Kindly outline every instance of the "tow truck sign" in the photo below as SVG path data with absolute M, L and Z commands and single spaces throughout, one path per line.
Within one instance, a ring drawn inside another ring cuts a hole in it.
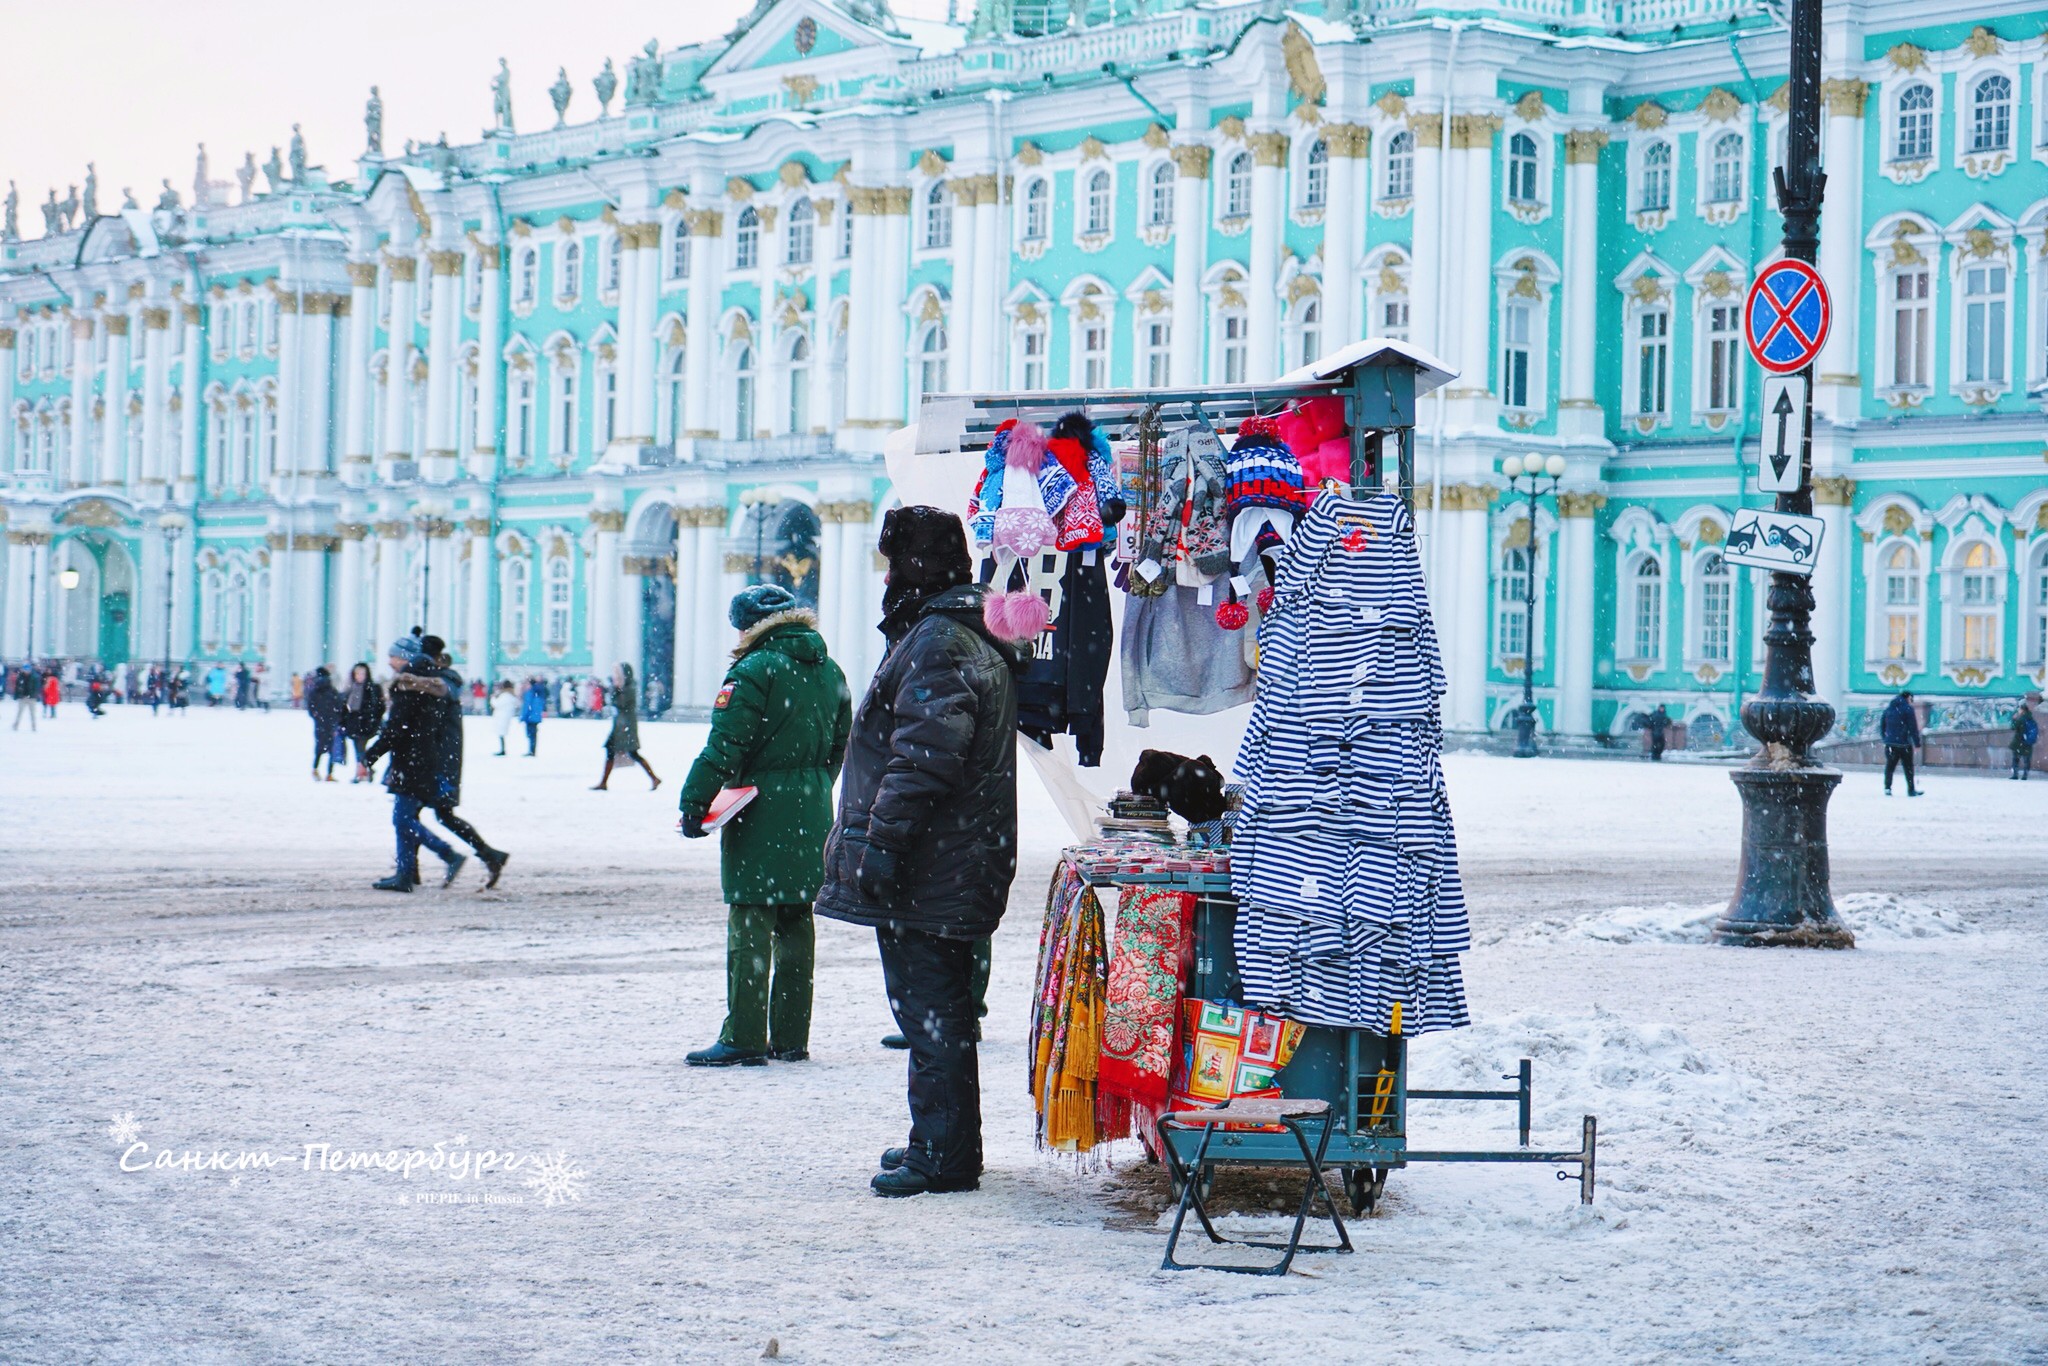
M 1731 563 L 1811 577 L 1820 551 L 1825 524 L 1820 518 L 1760 509 L 1744 509 L 1736 513 L 1722 549 L 1724 559 Z

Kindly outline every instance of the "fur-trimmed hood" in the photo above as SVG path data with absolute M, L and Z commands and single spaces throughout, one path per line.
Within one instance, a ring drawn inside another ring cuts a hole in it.
M 392 678 L 391 689 L 395 692 L 417 692 L 440 698 L 451 697 L 450 685 L 444 678 L 436 674 L 413 673 L 408 671 L 397 674 Z
M 818 619 L 815 613 L 807 609 L 797 608 L 768 615 L 741 634 L 732 654 L 735 659 L 743 657 L 761 644 L 767 636 L 781 628 L 793 626 L 801 628 L 816 642 L 818 658 L 824 656 L 824 642 L 818 631 Z

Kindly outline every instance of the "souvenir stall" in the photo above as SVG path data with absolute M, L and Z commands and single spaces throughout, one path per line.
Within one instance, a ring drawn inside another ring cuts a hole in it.
M 1307 1177 L 1294 1232 L 1274 1273 L 1300 1251 L 1349 1249 L 1341 1218 L 1322 1188 L 1322 1168 L 1338 1169 L 1354 1213 L 1371 1212 L 1391 1170 L 1419 1161 L 1543 1162 L 1576 1169 L 1583 1200 L 1593 1197 L 1596 1123 L 1587 1116 L 1576 1152 L 1530 1148 L 1530 1063 L 1501 1091 L 1428 1091 L 1407 1086 L 1408 1039 L 1469 1023 L 1458 957 L 1470 944 L 1452 814 L 1441 771 L 1439 705 L 1445 682 L 1412 519 L 1412 429 L 1416 398 L 1454 377 L 1436 360 L 1399 342 L 1365 341 L 1270 384 L 1212 388 L 936 396 L 922 405 L 915 458 L 945 473 L 991 592 L 986 619 L 995 633 L 1032 644 L 1033 660 L 1019 690 L 1023 745 L 1077 828 L 1048 889 L 1033 1005 L 1029 1079 L 1043 1148 L 1079 1154 L 1130 1136 L 1169 1164 L 1181 1200 L 1166 1265 L 1189 1209 L 1218 1243 L 1203 1200 L 1217 1164 L 1303 1168 Z M 1157 712 L 1204 718 L 1223 761 L 1147 748 L 1116 795 L 1086 812 L 1077 772 L 1104 763 L 1105 733 L 1148 726 Z M 1518 1106 L 1520 1147 L 1497 1151 L 1426 1151 L 1408 1146 L 1409 1104 L 1414 1100 L 1492 1101 Z M 1301 1229 L 1318 1195 L 1338 1243 L 1305 1248 Z M 1104 720 L 1109 697 L 1120 692 L 1124 717 Z

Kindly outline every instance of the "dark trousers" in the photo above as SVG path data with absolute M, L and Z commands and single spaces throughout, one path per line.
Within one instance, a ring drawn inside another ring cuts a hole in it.
M 345 758 L 345 745 L 338 727 L 332 723 L 315 722 L 313 766 L 316 770 L 324 757 L 331 770 L 335 763 Z
M 420 822 L 419 817 L 424 805 L 414 797 L 393 794 L 393 823 L 396 834 L 396 874 L 401 877 L 418 880 L 417 869 L 419 848 L 423 845 L 447 862 L 456 857 L 454 850 Z
M 979 1029 L 972 986 L 974 941 L 944 938 L 911 929 L 882 925 L 877 931 L 886 988 L 897 1026 L 909 1043 L 908 1100 L 911 1117 L 906 1164 L 929 1178 L 976 1180 L 983 1169 L 977 1044 Z
M 497 852 L 488 844 L 477 830 L 464 819 L 457 815 L 453 806 L 441 805 L 432 808 L 435 817 L 444 827 L 480 855 L 488 859 Z
M 1907 789 L 1910 794 L 1915 788 L 1913 749 L 1910 745 L 1887 745 L 1885 747 L 1885 762 L 1884 785 L 1887 792 L 1891 792 L 1894 772 L 1903 764 Z
M 524 722 L 524 727 L 527 739 L 528 748 L 527 753 L 528 757 L 533 757 L 536 753 L 539 722 Z
M 808 903 L 785 905 L 731 905 L 728 915 L 728 1016 L 719 1038 L 731 1047 L 757 1052 L 771 1048 L 780 1052 L 807 1050 L 812 1008 L 815 937 L 812 907 Z
M 2012 777 L 2022 780 L 2027 780 L 2033 766 L 2033 750 L 2031 746 L 2023 749 L 2015 747 L 2011 751 Z

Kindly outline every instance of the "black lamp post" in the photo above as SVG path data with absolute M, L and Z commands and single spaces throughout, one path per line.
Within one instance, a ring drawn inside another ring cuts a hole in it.
M 1513 757 L 1538 757 L 1535 736 L 1538 713 L 1534 700 L 1533 679 L 1536 638 L 1535 604 L 1538 580 L 1538 561 L 1536 527 L 1537 497 L 1542 493 L 1554 493 L 1568 465 L 1561 455 L 1542 456 L 1531 454 L 1527 456 L 1508 456 L 1500 469 L 1510 488 L 1519 494 L 1525 494 L 1528 501 L 1525 596 L 1525 635 L 1522 666 L 1523 700 L 1512 718 L 1517 737 Z
M 1826 820 L 1827 804 L 1842 775 L 1813 759 L 1810 747 L 1833 727 L 1834 708 L 1814 694 L 1810 621 L 1815 602 L 1807 577 L 1774 571 L 1767 594 L 1766 666 L 1760 690 L 1742 707 L 1743 724 L 1762 745 L 1752 764 L 1731 774 L 1745 807 L 1737 892 L 1710 932 L 1714 943 L 1753 946 L 1854 947 L 1854 936 L 1837 914 L 1831 899 Z M 1822 53 L 1821 0 L 1791 0 L 1787 156 L 1776 178 L 1785 256 L 1811 264 L 1816 261 L 1824 182 L 1818 155 L 1820 76 Z M 1776 496 L 1777 512 L 1812 515 L 1810 404 L 1803 416 L 1799 487 Z
M 26 663 L 33 667 L 37 656 L 34 631 L 37 594 L 38 544 L 32 540 L 29 544 L 29 568 L 27 622 Z
M 167 711 L 171 693 L 175 600 L 175 584 L 176 548 L 183 526 L 166 520 L 162 525 L 165 547 L 166 593 L 165 644 L 163 669 L 159 680 L 159 696 Z

